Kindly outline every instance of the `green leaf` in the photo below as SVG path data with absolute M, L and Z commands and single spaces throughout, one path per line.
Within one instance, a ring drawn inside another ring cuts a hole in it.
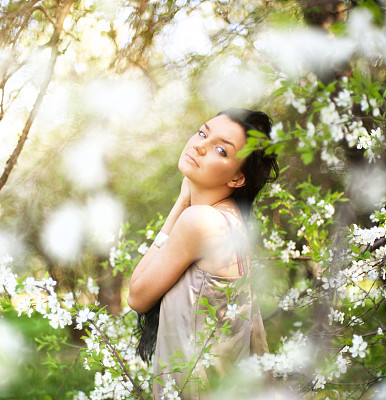
M 287 87 L 282 87 L 278 89 L 273 93 L 274 98 L 275 97 L 279 96 L 283 94 L 287 91 Z
M 259 138 L 263 138 L 266 139 L 267 137 L 268 136 L 264 133 L 256 130 L 248 130 L 247 133 L 248 135 Z
M 345 35 L 347 32 L 347 25 L 346 23 L 342 21 L 343 22 L 338 22 L 331 25 L 328 29 L 330 32 L 336 35 Z
M 156 377 L 155 380 L 159 385 L 164 386 L 165 384 L 165 383 L 160 377 Z
M 306 165 L 310 164 L 313 160 L 314 156 L 313 153 L 309 152 L 308 152 L 301 154 L 301 158 L 304 164 Z
M 285 144 L 283 143 L 277 143 L 275 144 L 274 144 L 265 149 L 265 154 L 269 154 L 268 155 L 273 153 L 278 154 L 285 148 Z
M 172 359 L 180 359 L 186 361 L 184 356 L 181 350 L 177 350 L 172 356 L 169 357 Z
M 371 255 L 372 254 L 368 251 L 367 251 L 363 254 L 363 258 L 366 259 L 370 259 Z
M 356 254 L 359 255 L 361 254 L 361 252 L 359 248 L 359 247 L 356 246 L 352 244 L 350 246 L 351 251 Z

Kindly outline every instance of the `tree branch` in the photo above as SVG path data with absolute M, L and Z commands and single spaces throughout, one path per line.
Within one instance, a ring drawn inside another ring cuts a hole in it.
M 26 141 L 32 125 L 40 108 L 42 102 L 53 76 L 55 64 L 59 53 L 58 47 L 60 35 L 62 31 L 64 20 L 68 14 L 74 0 L 68 0 L 63 3 L 60 9 L 57 10 L 57 21 L 55 29 L 50 41 L 50 43 L 52 48 L 51 55 L 47 70 L 46 76 L 40 87 L 40 90 L 34 105 L 29 115 L 21 135 L 20 136 L 17 144 L 13 152 L 7 161 L 3 172 L 0 178 L 0 191 L 5 185 L 9 176 L 15 165 Z

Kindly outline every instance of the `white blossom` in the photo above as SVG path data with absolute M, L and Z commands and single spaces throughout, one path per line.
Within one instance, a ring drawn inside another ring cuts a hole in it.
M 144 241 L 138 248 L 138 253 L 139 253 L 143 255 L 145 255 L 149 248 L 147 244 Z
M 116 263 L 116 260 L 120 258 L 122 254 L 122 251 L 119 249 L 115 249 L 117 248 L 113 247 L 110 249 L 109 258 L 109 262 L 112 267 L 115 267 Z
M 375 241 L 376 240 L 386 236 L 386 228 L 381 226 L 375 226 L 367 229 L 363 229 L 359 228 L 356 224 L 353 224 L 353 232 L 351 237 L 351 241 L 355 243 L 360 244 L 366 245 L 368 244 L 373 245 Z
M 338 97 L 334 97 L 336 98 L 334 99 L 336 103 L 339 107 L 350 108 L 352 107 L 352 100 L 351 96 L 352 92 L 346 89 L 343 89 L 345 90 L 339 92 Z
M 11 270 L 7 265 L 11 263 L 13 259 L 7 256 L 0 260 L 0 294 L 4 292 L 8 293 L 11 297 L 15 296 L 16 295 L 17 277 Z
M 73 400 L 88 400 L 88 398 L 86 394 L 84 392 L 80 391 L 75 395 L 74 394 Z
M 308 138 L 312 138 L 314 136 L 315 132 L 315 127 L 313 123 L 309 121 L 307 123 L 307 136 Z
M 82 324 L 88 320 L 92 320 L 94 318 L 95 314 L 94 312 L 90 311 L 88 307 L 84 307 L 86 308 L 80 310 L 76 319 L 77 324 L 76 328 L 78 329 L 82 329 Z
M 366 354 L 367 342 L 363 341 L 363 340 L 362 336 L 354 334 L 353 336 L 352 343 L 352 347 L 349 348 L 349 352 L 352 353 L 352 357 L 357 357 L 364 358 Z
M 47 303 L 49 310 L 50 308 L 51 313 L 57 313 L 60 309 L 61 308 L 60 305 L 57 295 L 55 292 L 53 292 L 48 296 L 47 297 Z
M 42 284 L 51 295 L 56 295 L 54 291 L 54 287 L 56 286 L 57 282 L 50 277 L 48 278 L 43 280 L 42 283 Z
M 168 398 L 170 398 L 165 396 L 168 396 L 170 394 L 174 395 L 175 392 L 174 387 L 176 383 L 174 379 L 169 375 L 167 376 L 167 380 L 163 388 L 161 395 L 161 400 L 163 400 Z
M 314 387 L 314 389 L 324 389 L 326 382 L 326 380 L 324 376 L 320 374 L 317 374 L 314 379 L 313 381 Z
M 85 342 L 89 351 L 95 351 L 97 355 L 100 351 L 100 346 L 99 341 L 95 340 L 97 338 L 89 337 L 85 339 Z
M 373 108 L 372 113 L 374 117 L 378 117 L 380 114 L 380 112 L 378 107 L 377 102 L 375 98 L 371 98 L 369 101 L 370 104 L 372 108 Z
M 335 209 L 333 205 L 331 204 L 326 204 L 324 207 L 324 217 L 328 219 L 332 217 L 334 215 L 335 211 Z
M 369 217 L 372 222 L 379 222 L 378 216 L 377 218 L 374 212 L 373 214 L 369 215 L 371 216 Z M 380 211 L 380 213 L 384 215 L 386 218 L 386 208 L 384 207 L 382 207 Z
M 94 280 L 90 277 L 89 276 L 87 283 L 87 287 L 90 293 L 96 295 L 98 295 L 99 291 L 99 287 Z
M 47 314 L 47 309 L 45 300 L 41 297 L 39 297 L 41 296 L 37 297 L 35 306 L 35 310 L 44 316 Z
M 283 261 L 284 262 L 288 263 L 290 258 L 290 257 L 297 258 L 295 257 L 300 257 L 300 253 L 297 249 L 296 251 L 296 243 L 291 240 L 287 242 L 286 249 L 282 250 L 281 254 L 281 258 Z
M 314 205 L 316 202 L 315 196 L 311 196 L 307 198 L 307 204 L 310 205 Z
M 277 143 L 279 140 L 279 131 L 283 131 L 283 126 L 282 122 L 280 122 L 272 126 L 270 133 L 270 137 L 273 143 Z
M 341 354 L 339 354 L 337 359 L 336 362 L 338 369 L 341 374 L 343 374 L 347 372 L 347 368 L 348 360 Z
M 282 191 L 282 189 L 280 185 L 281 184 L 273 184 L 271 185 L 270 196 L 275 196 L 273 195 L 277 194 Z
M 103 354 L 103 358 L 102 363 L 105 367 L 109 368 L 110 367 L 114 367 L 116 363 L 113 358 L 111 354 L 108 349 L 104 349 L 100 352 Z
M 238 305 L 236 304 L 228 304 L 227 306 L 227 310 L 225 314 L 226 316 L 235 317 L 240 311 L 238 309 Z
M 275 250 L 278 248 L 283 246 L 285 242 L 284 241 L 279 235 L 280 234 L 276 231 L 273 231 L 270 236 L 269 240 L 268 240 L 264 238 L 263 241 L 264 247 L 268 249 L 269 250 Z
M 328 106 L 322 108 L 320 112 L 321 122 L 327 125 L 339 124 L 340 122 L 340 117 L 337 111 L 336 112 L 336 107 L 334 103 L 330 101 L 328 105 Z
M 25 281 L 24 282 L 24 290 L 28 295 L 33 296 L 39 293 L 40 289 L 37 287 L 38 283 L 33 277 L 27 277 Z
M 31 302 L 31 299 L 28 297 L 23 297 L 15 306 L 15 310 L 18 311 L 18 316 L 19 316 L 23 313 L 27 314 L 29 318 L 30 317 L 31 317 L 33 310 Z
M 364 94 L 362 94 L 362 99 L 360 103 L 361 107 L 361 111 L 365 111 L 369 108 L 369 104 L 367 100 L 367 96 Z
M 147 230 L 146 235 L 146 239 L 151 239 L 153 237 L 154 233 L 154 231 L 152 230 Z
M 367 134 L 365 135 L 361 135 L 359 138 L 358 144 L 357 145 L 357 149 L 369 149 L 372 145 L 373 142 L 372 141 L 371 137 Z
M 178 392 L 176 391 L 172 392 L 174 393 L 169 393 L 167 394 L 167 398 L 173 400 L 178 400 L 182 399 L 178 396 Z
M 95 326 L 100 327 L 103 325 L 107 324 L 108 320 L 109 322 L 109 318 L 110 318 L 108 314 L 101 313 L 98 315 L 98 319 Z
M 72 292 L 69 292 L 65 294 L 63 298 L 64 305 L 69 308 L 72 308 L 75 303 L 74 299 L 73 294 Z
M 363 122 L 361 120 L 359 121 L 351 121 L 348 125 L 347 123 L 348 131 L 349 131 L 346 135 L 345 137 L 347 141 L 349 146 L 351 147 L 355 146 L 358 142 L 358 138 L 363 135 L 365 136 L 368 135 L 366 128 L 363 126 Z
M 203 367 L 208 368 L 212 365 L 215 365 L 215 360 L 213 355 L 209 353 L 205 353 L 201 361 L 200 360 L 200 365 L 205 366 Z
M 301 254 L 304 255 L 305 255 L 311 252 L 311 250 L 309 246 L 305 245 L 302 246 L 302 250 Z
M 296 98 L 296 97 L 291 88 L 288 88 L 286 92 L 284 93 L 284 97 L 286 100 L 285 104 L 290 105 L 291 105 L 301 114 L 305 112 L 306 111 L 305 100 L 304 98 Z
M 289 310 L 289 308 L 294 307 L 297 303 L 299 299 L 300 291 L 296 288 L 291 288 L 288 292 L 286 296 L 280 301 L 279 306 L 280 307 L 285 310 Z
M 61 308 L 55 313 L 46 314 L 46 317 L 50 320 L 50 324 L 55 330 L 59 327 L 63 329 L 66 325 L 71 325 L 72 323 L 71 313 L 68 311 L 64 309 Z
M 330 308 L 330 312 L 328 315 L 329 325 L 332 325 L 333 322 L 340 322 L 340 324 L 343 324 L 345 315 L 344 312 L 340 312 L 339 310 L 335 310 L 332 308 Z

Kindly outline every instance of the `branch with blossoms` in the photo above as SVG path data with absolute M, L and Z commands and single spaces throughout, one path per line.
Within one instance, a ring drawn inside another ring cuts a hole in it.
M 259 371 L 255 377 L 272 367 L 275 377 L 290 381 L 303 394 L 313 391 L 319 391 L 336 384 L 336 378 L 340 378 L 342 386 L 363 387 L 379 381 L 384 375 L 384 365 L 381 361 L 380 349 L 384 349 L 385 342 L 384 335 L 386 328 L 379 313 L 386 303 L 385 269 L 386 261 L 386 246 L 382 246 L 386 237 L 386 211 L 384 207 L 370 215 L 370 220 L 378 225 L 371 228 L 363 229 L 353 224 L 350 230 L 343 227 L 339 233 L 331 222 L 331 217 L 323 219 L 323 211 L 332 213 L 335 208 L 334 202 L 325 210 L 327 196 L 308 182 L 300 188 L 306 191 L 299 195 L 289 195 L 281 185 L 276 185 L 269 194 L 272 199 L 270 208 L 261 198 L 262 206 L 258 208 L 257 217 L 260 221 L 260 231 L 265 237 L 257 251 L 259 258 L 257 268 L 264 258 L 268 261 L 274 259 L 278 260 L 282 266 L 297 262 L 312 262 L 319 265 L 312 280 L 297 280 L 284 297 L 277 296 L 278 307 L 263 318 L 265 322 L 283 312 L 289 311 L 295 315 L 297 311 L 309 312 L 320 304 L 327 311 L 322 315 L 323 329 L 315 331 L 311 325 L 307 334 L 303 333 L 314 350 L 315 360 L 305 359 L 296 366 L 288 354 L 283 355 L 283 347 L 278 353 L 249 360 L 251 368 Z M 288 226 L 289 231 L 293 225 L 298 232 L 299 241 L 304 240 L 303 231 L 313 246 L 307 249 L 308 260 L 300 260 L 300 250 L 296 249 L 297 244 L 285 239 L 287 232 L 271 222 L 274 218 L 269 214 L 272 210 L 291 217 L 281 224 Z M 358 367 L 369 374 L 370 378 L 366 380 L 354 378 L 359 373 Z M 338 201 L 344 199 L 339 195 L 331 193 L 327 195 Z M 373 326 L 377 327 L 370 336 L 367 329 Z M 373 336 L 373 342 L 365 342 L 364 337 Z M 338 353 L 327 355 L 336 347 L 340 348 Z M 309 224 L 304 227 L 299 230 L 299 223 Z M 314 371 L 313 375 L 305 374 L 305 370 Z M 304 345 L 297 343 L 299 353 Z M 289 209 L 291 213 L 279 211 Z M 271 255 L 280 252 L 281 256 Z M 301 199 L 305 197 L 306 201 L 292 199 Z M 342 325 L 335 329 L 335 324 Z M 330 328 L 326 328 L 327 321 Z M 370 373 L 370 366 L 374 373 Z M 288 249 L 291 254 L 288 258 Z
M 288 121 L 285 127 L 281 121 L 274 125 L 270 134 L 272 141 L 257 141 L 253 139 L 254 133 L 244 149 L 242 154 L 246 155 L 262 144 L 267 154 L 275 153 L 279 154 L 292 144 L 296 144 L 296 150 L 305 166 L 309 164 L 320 154 L 320 158 L 331 168 L 338 168 L 347 161 L 343 157 L 337 158 L 335 150 L 344 142 L 349 147 L 364 151 L 364 155 L 370 163 L 380 158 L 386 148 L 385 138 L 383 132 L 385 125 L 385 116 L 386 92 L 380 83 L 372 80 L 370 74 L 364 75 L 356 69 L 351 77 L 344 77 L 339 81 L 335 81 L 326 86 L 311 74 L 304 78 L 302 84 L 285 80 L 274 71 L 273 79 L 279 87 L 268 102 L 281 104 L 294 110 L 297 114 L 296 122 Z
M 51 327 L 58 330 L 76 324 L 75 329 L 82 330 L 86 329 L 87 334 L 84 338 L 85 346 L 81 347 L 85 369 L 89 369 L 105 370 L 95 374 L 95 390 L 89 395 L 93 396 L 102 393 L 106 397 L 118 395 L 144 399 L 150 393 L 149 384 L 150 376 L 147 372 L 147 367 L 136 355 L 136 341 L 133 335 L 135 320 L 133 313 L 126 310 L 119 316 L 108 315 L 104 310 L 98 308 L 97 303 L 90 306 L 81 305 L 78 300 L 81 293 L 79 291 L 77 297 L 71 292 L 60 295 L 55 292 L 56 283 L 50 276 L 39 280 L 29 277 L 20 278 L 11 271 L 12 258 L 7 258 L 0 261 L 0 304 L 4 315 L 4 310 L 15 310 L 20 315 L 25 314 L 31 318 L 34 313 L 40 314 L 49 321 Z M 39 348 L 58 349 L 60 344 L 74 346 L 62 340 L 58 340 L 56 334 L 38 340 Z M 96 284 L 89 277 L 88 285 L 83 287 L 97 293 Z

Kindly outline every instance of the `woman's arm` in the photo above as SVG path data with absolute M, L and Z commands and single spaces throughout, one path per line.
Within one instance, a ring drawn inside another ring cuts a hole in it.
M 200 223 L 200 216 L 202 216 L 202 208 L 207 206 L 192 206 L 183 211 L 175 223 L 170 233 L 168 240 L 160 249 L 154 248 L 151 259 L 146 260 L 146 264 L 139 264 L 133 273 L 130 283 L 128 301 L 129 306 L 138 312 L 144 313 L 151 309 L 157 302 L 174 284 L 188 267 L 195 261 L 201 257 L 201 245 L 203 234 L 202 226 Z
M 190 184 L 189 179 L 185 177 L 182 183 L 179 197 L 171 210 L 161 230 L 162 231 L 169 236 L 177 220 L 183 211 L 190 206 Z M 160 249 L 153 243 L 148 250 L 136 267 L 131 278 L 130 284 L 134 283 L 137 278 L 147 267 L 153 259 L 158 253 Z
M 146 312 L 169 289 L 188 266 L 194 261 L 198 251 L 197 238 L 197 232 L 193 233 L 195 224 L 192 220 L 197 212 L 186 212 L 182 217 L 182 213 L 190 207 L 190 184 L 188 179 L 184 178 L 181 188 L 180 194 L 175 204 L 169 214 L 161 231 L 170 235 L 167 241 L 161 249 L 153 244 L 141 260 L 134 271 L 130 281 L 129 295 L 128 300 L 129 306 L 139 312 Z

